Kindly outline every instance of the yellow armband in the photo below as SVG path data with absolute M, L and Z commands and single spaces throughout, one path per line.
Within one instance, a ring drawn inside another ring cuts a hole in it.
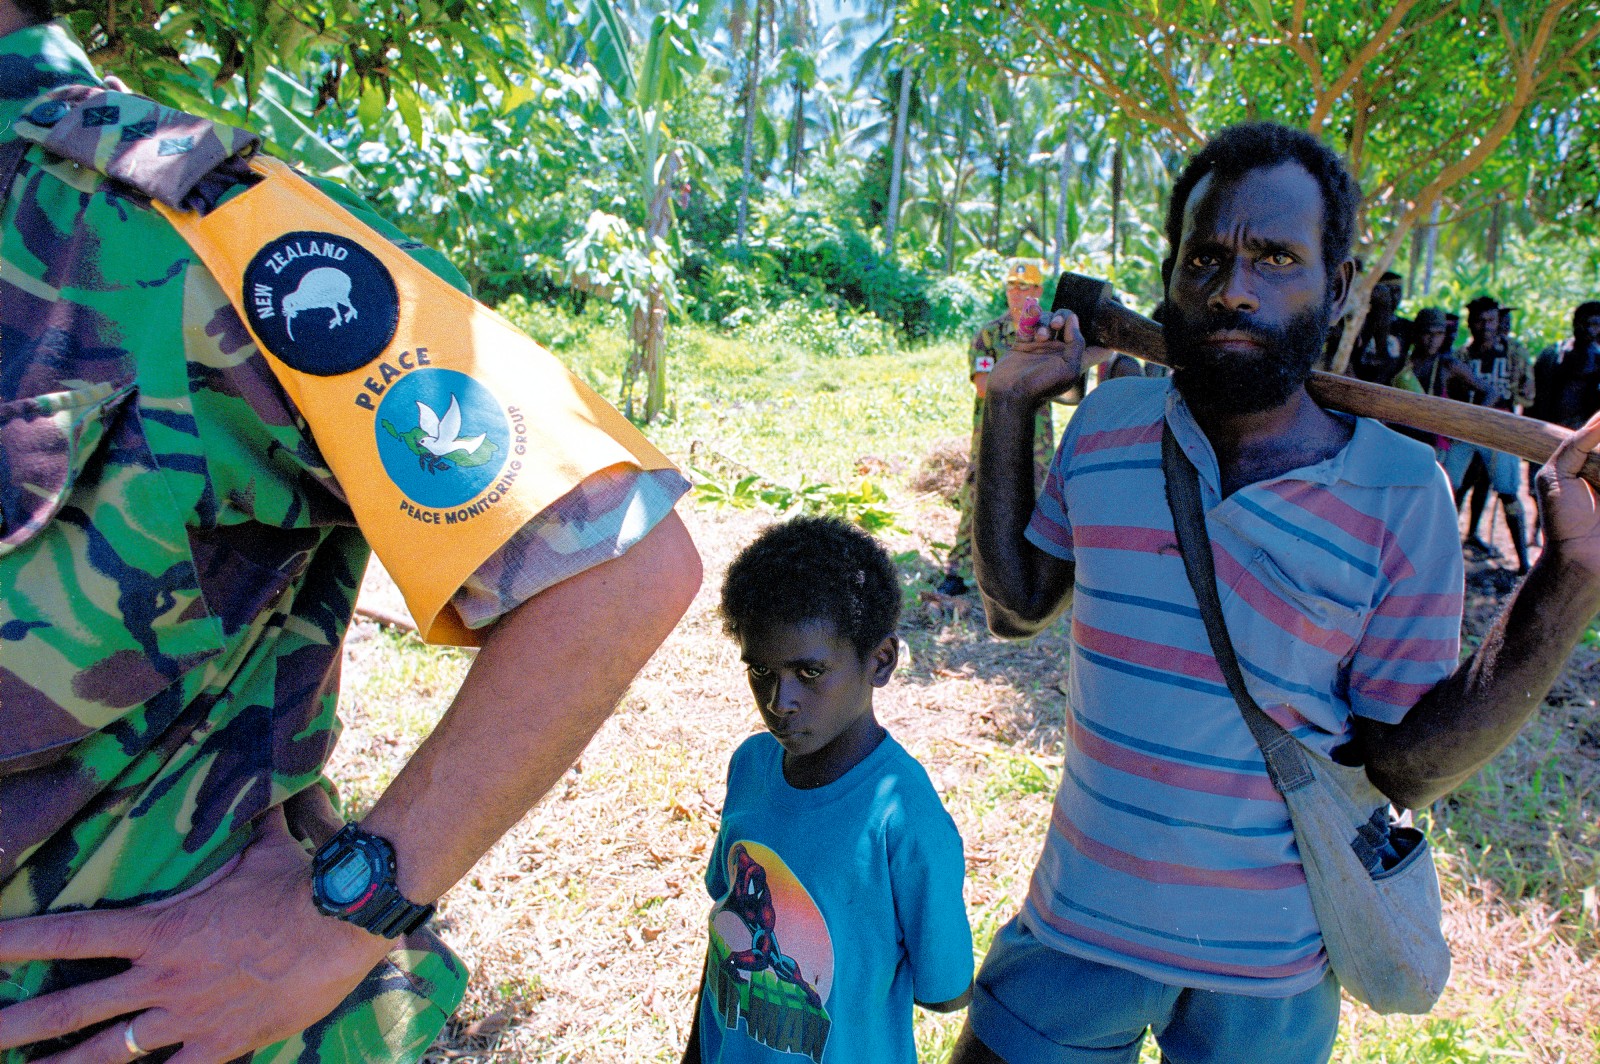
M 541 347 L 496 314 L 440 279 L 277 160 L 258 158 L 250 165 L 266 178 L 204 217 L 157 205 L 204 262 L 243 318 L 290 398 L 306 418 L 365 535 L 399 585 L 426 640 L 470 646 L 478 641 L 449 606 L 449 599 L 474 571 L 529 520 L 600 469 L 625 463 L 649 471 L 673 465 L 612 407 Z

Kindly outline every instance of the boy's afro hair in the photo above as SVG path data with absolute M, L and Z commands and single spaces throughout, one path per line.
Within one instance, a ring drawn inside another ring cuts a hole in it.
M 802 516 L 767 529 L 741 551 L 727 571 L 721 591 L 721 609 L 726 633 L 737 640 L 744 633 L 774 625 L 801 625 L 826 621 L 853 646 L 861 660 L 895 630 L 902 604 L 897 570 L 885 549 L 870 534 L 837 518 Z

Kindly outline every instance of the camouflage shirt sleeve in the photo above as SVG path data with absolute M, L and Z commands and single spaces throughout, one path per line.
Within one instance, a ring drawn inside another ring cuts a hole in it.
M 541 591 L 626 552 L 668 514 L 690 485 L 677 471 L 644 472 L 627 466 L 597 474 L 528 522 L 479 567 L 450 601 L 469 628 L 483 628 Z M 410 238 L 349 189 L 332 181 L 311 179 L 318 188 L 446 282 L 470 295 L 468 282 L 442 253 Z M 307 465 L 320 478 L 327 478 L 329 488 L 343 497 L 321 459 Z M 301 426 L 309 439 L 309 427 Z
M 689 482 L 675 470 L 641 471 L 633 467 L 619 466 L 595 474 L 528 523 L 478 568 L 450 601 L 469 628 L 483 628 L 538 593 L 605 561 L 621 556 L 671 512 L 677 499 L 689 489 Z
M 987 323 L 977 332 L 969 349 L 969 377 L 982 373 L 991 372 L 997 363 L 1004 355 L 1003 327 L 1007 320 L 1002 318 Z

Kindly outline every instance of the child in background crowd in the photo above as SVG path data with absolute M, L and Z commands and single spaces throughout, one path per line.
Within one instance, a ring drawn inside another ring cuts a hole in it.
M 721 824 L 705 881 L 713 904 L 706 964 L 685 1064 L 792 1063 L 798 1054 L 821 1064 L 913 1064 L 912 1003 L 940 1012 L 963 1008 L 969 999 L 973 967 L 972 941 L 962 891 L 965 870 L 961 837 L 922 767 L 875 719 L 872 692 L 888 683 L 898 663 L 899 579 L 889 555 L 870 535 L 837 519 L 802 517 L 766 530 L 729 566 L 721 606 L 726 630 L 737 642 L 766 731 L 747 738 L 732 755 Z

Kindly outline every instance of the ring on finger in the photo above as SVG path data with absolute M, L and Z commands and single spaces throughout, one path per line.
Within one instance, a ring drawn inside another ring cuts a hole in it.
M 124 1045 L 134 1060 L 144 1056 L 148 1053 L 139 1045 L 134 1032 L 134 1019 L 130 1019 L 123 1028 L 122 1035 Z

